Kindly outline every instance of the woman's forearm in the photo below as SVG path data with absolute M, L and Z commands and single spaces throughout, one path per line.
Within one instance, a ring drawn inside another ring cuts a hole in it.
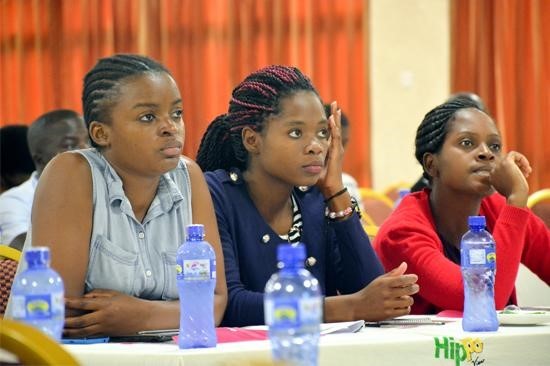
M 179 328 L 180 316 L 180 305 L 179 301 L 158 301 L 144 300 L 145 316 L 144 330 L 167 329 L 174 329 Z
M 324 301 L 324 322 L 335 322 L 350 321 L 354 320 L 353 310 L 353 306 L 350 305 L 352 300 L 351 295 L 342 295 L 338 296 L 325 297 Z
M 214 299 L 214 312 L 215 326 L 219 326 L 223 318 L 226 307 L 227 301 L 227 295 L 217 294 L 215 294 Z

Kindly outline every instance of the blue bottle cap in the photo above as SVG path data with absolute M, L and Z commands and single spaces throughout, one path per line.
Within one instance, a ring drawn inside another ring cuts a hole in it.
M 284 267 L 293 267 L 299 264 L 303 264 L 306 256 L 305 245 L 302 243 L 296 243 L 294 244 L 279 244 L 277 251 L 277 257 L 278 261 L 282 263 Z
M 44 265 L 49 264 L 50 258 L 50 251 L 48 247 L 33 247 L 25 252 L 25 259 L 29 267 Z
M 469 228 L 470 227 L 480 227 L 484 228 L 486 224 L 486 221 L 485 216 L 469 216 L 468 221 Z
M 401 199 L 410 193 L 410 189 L 404 188 L 400 189 L 399 188 L 398 195 L 399 193 L 399 198 Z
M 187 240 L 191 241 L 195 240 L 196 241 L 202 241 L 204 238 L 204 225 L 200 224 L 191 224 L 186 227 L 186 236 Z

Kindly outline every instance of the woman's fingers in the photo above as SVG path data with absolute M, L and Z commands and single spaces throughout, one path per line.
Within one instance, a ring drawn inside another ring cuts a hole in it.
M 102 308 L 102 302 L 97 300 L 97 298 L 87 298 L 83 297 L 81 298 L 65 298 L 65 306 L 68 308 L 78 310 L 94 311 Z
M 81 338 L 91 336 L 98 335 L 103 333 L 99 324 L 94 324 L 89 326 L 81 328 L 68 328 L 66 327 L 63 331 L 63 337 L 68 338 Z
M 65 318 L 65 323 L 64 328 L 83 328 L 91 326 L 99 323 L 98 316 L 96 312 L 92 312 L 84 315 L 72 317 Z
M 520 153 L 515 151 L 510 151 L 509 155 L 513 160 L 516 165 L 517 165 L 524 175 L 527 178 L 532 171 L 532 169 L 528 160 L 524 155 Z

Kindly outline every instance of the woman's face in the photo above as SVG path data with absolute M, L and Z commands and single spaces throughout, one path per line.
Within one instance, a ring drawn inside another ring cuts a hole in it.
M 256 160 L 253 166 L 259 168 L 276 179 L 288 184 L 296 186 L 305 186 L 314 185 L 318 180 L 324 167 L 329 144 L 330 135 L 328 124 L 322 103 L 317 95 L 310 91 L 300 91 L 281 100 L 280 105 L 281 112 L 277 115 L 269 118 L 263 131 L 259 134 L 260 138 L 257 154 L 251 156 Z
M 111 110 L 111 123 L 105 125 L 108 136 L 108 144 L 104 150 L 104 154 L 114 166 L 120 170 L 144 176 L 157 176 L 175 168 L 178 163 L 183 148 L 184 130 L 182 99 L 178 88 L 171 76 L 163 72 L 141 74 L 123 81 L 119 89 L 119 96 Z
M 484 196 L 491 194 L 493 190 L 490 180 L 491 172 L 501 157 L 501 137 L 495 124 L 488 115 L 476 109 L 469 108 L 457 111 L 454 120 L 450 122 L 449 129 L 440 152 L 434 155 L 434 164 L 433 184 L 442 185 L 453 190 L 469 192 Z

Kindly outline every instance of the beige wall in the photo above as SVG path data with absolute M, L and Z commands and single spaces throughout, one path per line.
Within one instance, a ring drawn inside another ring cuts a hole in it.
M 421 174 L 421 168 L 414 158 L 414 140 L 416 129 L 426 112 L 444 100 L 450 92 L 450 33 L 449 0 L 370 0 L 371 102 L 373 188 L 381 190 L 391 184 L 401 181 L 414 182 Z

